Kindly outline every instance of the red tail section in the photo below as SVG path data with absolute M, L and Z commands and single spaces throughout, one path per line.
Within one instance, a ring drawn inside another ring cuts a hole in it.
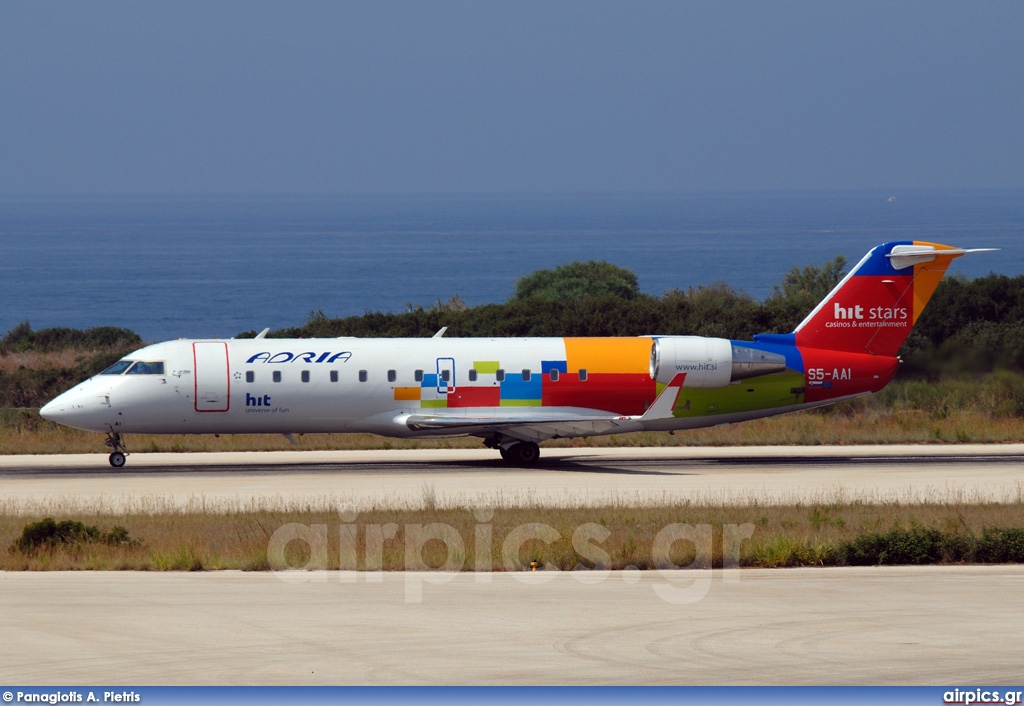
M 950 246 L 918 241 L 885 243 L 873 249 L 861 261 L 794 331 L 796 344 L 801 349 L 807 348 L 895 357 L 953 259 L 968 252 Z

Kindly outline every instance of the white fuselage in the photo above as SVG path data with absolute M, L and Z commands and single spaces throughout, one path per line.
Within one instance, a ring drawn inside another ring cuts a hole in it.
M 650 356 L 652 337 L 625 339 L 575 339 L 553 338 L 489 339 L 430 338 L 426 339 L 281 339 L 181 340 L 154 344 L 126 356 L 121 367 L 90 378 L 43 407 L 42 415 L 66 425 L 106 433 L 267 433 L 370 432 L 392 436 L 405 436 L 506 433 L 515 438 L 537 441 L 557 436 L 578 436 L 647 429 L 683 429 L 754 418 L 808 406 L 794 396 L 789 404 L 716 415 L 712 421 L 702 414 L 663 415 L 657 418 L 644 417 L 669 380 L 660 383 L 652 378 Z M 691 376 L 692 385 L 707 386 L 695 372 Z M 715 365 L 698 362 L 696 366 L 712 370 Z

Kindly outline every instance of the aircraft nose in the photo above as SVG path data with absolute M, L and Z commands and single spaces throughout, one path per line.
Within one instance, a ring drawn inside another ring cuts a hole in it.
M 59 416 L 62 409 L 61 405 L 57 403 L 59 398 L 56 398 L 49 402 L 42 407 L 39 412 L 41 417 L 50 421 L 59 422 Z
M 82 390 L 75 389 L 62 394 L 42 407 L 39 413 L 45 419 L 64 425 L 88 431 L 105 431 L 109 429 L 109 416 L 110 408 L 109 395 L 92 395 L 84 394 Z
M 75 416 L 76 411 L 81 413 L 82 405 L 78 404 L 72 402 L 70 393 L 66 392 L 55 398 L 40 409 L 40 416 L 47 420 L 62 424 L 66 424 Z

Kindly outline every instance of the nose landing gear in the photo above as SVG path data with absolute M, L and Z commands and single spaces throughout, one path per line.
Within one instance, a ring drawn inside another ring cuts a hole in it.
M 127 449 L 120 434 L 112 432 L 107 434 L 105 445 L 113 449 L 108 458 L 110 465 L 115 468 L 121 468 L 126 464 Z

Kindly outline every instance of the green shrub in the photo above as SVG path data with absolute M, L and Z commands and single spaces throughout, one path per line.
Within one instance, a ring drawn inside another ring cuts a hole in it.
M 1024 563 L 1024 528 L 1018 527 L 1010 528 L 985 528 L 977 544 L 975 561 L 983 563 Z
M 23 553 L 30 553 L 44 549 L 52 549 L 66 547 L 75 547 L 90 543 L 101 543 L 113 546 L 129 546 L 139 543 L 130 538 L 128 530 L 121 526 L 116 526 L 109 532 L 102 532 L 98 527 L 86 525 L 79 521 L 69 520 L 57 522 L 52 518 L 47 517 L 42 520 L 25 526 L 20 537 L 12 545 L 11 550 Z
M 66 328 L 53 328 L 33 331 L 29 322 L 22 322 L 10 330 L 0 341 L 0 352 L 4 353 L 29 351 L 48 352 L 70 349 L 88 349 L 137 347 L 143 342 L 136 333 L 127 329 L 108 326 L 96 327 L 85 330 Z
M 939 530 L 931 528 L 912 527 L 908 529 L 895 528 L 887 532 L 862 535 L 846 543 L 844 547 L 847 564 L 854 565 L 932 564 L 940 562 L 943 558 L 942 545 L 943 535 Z

